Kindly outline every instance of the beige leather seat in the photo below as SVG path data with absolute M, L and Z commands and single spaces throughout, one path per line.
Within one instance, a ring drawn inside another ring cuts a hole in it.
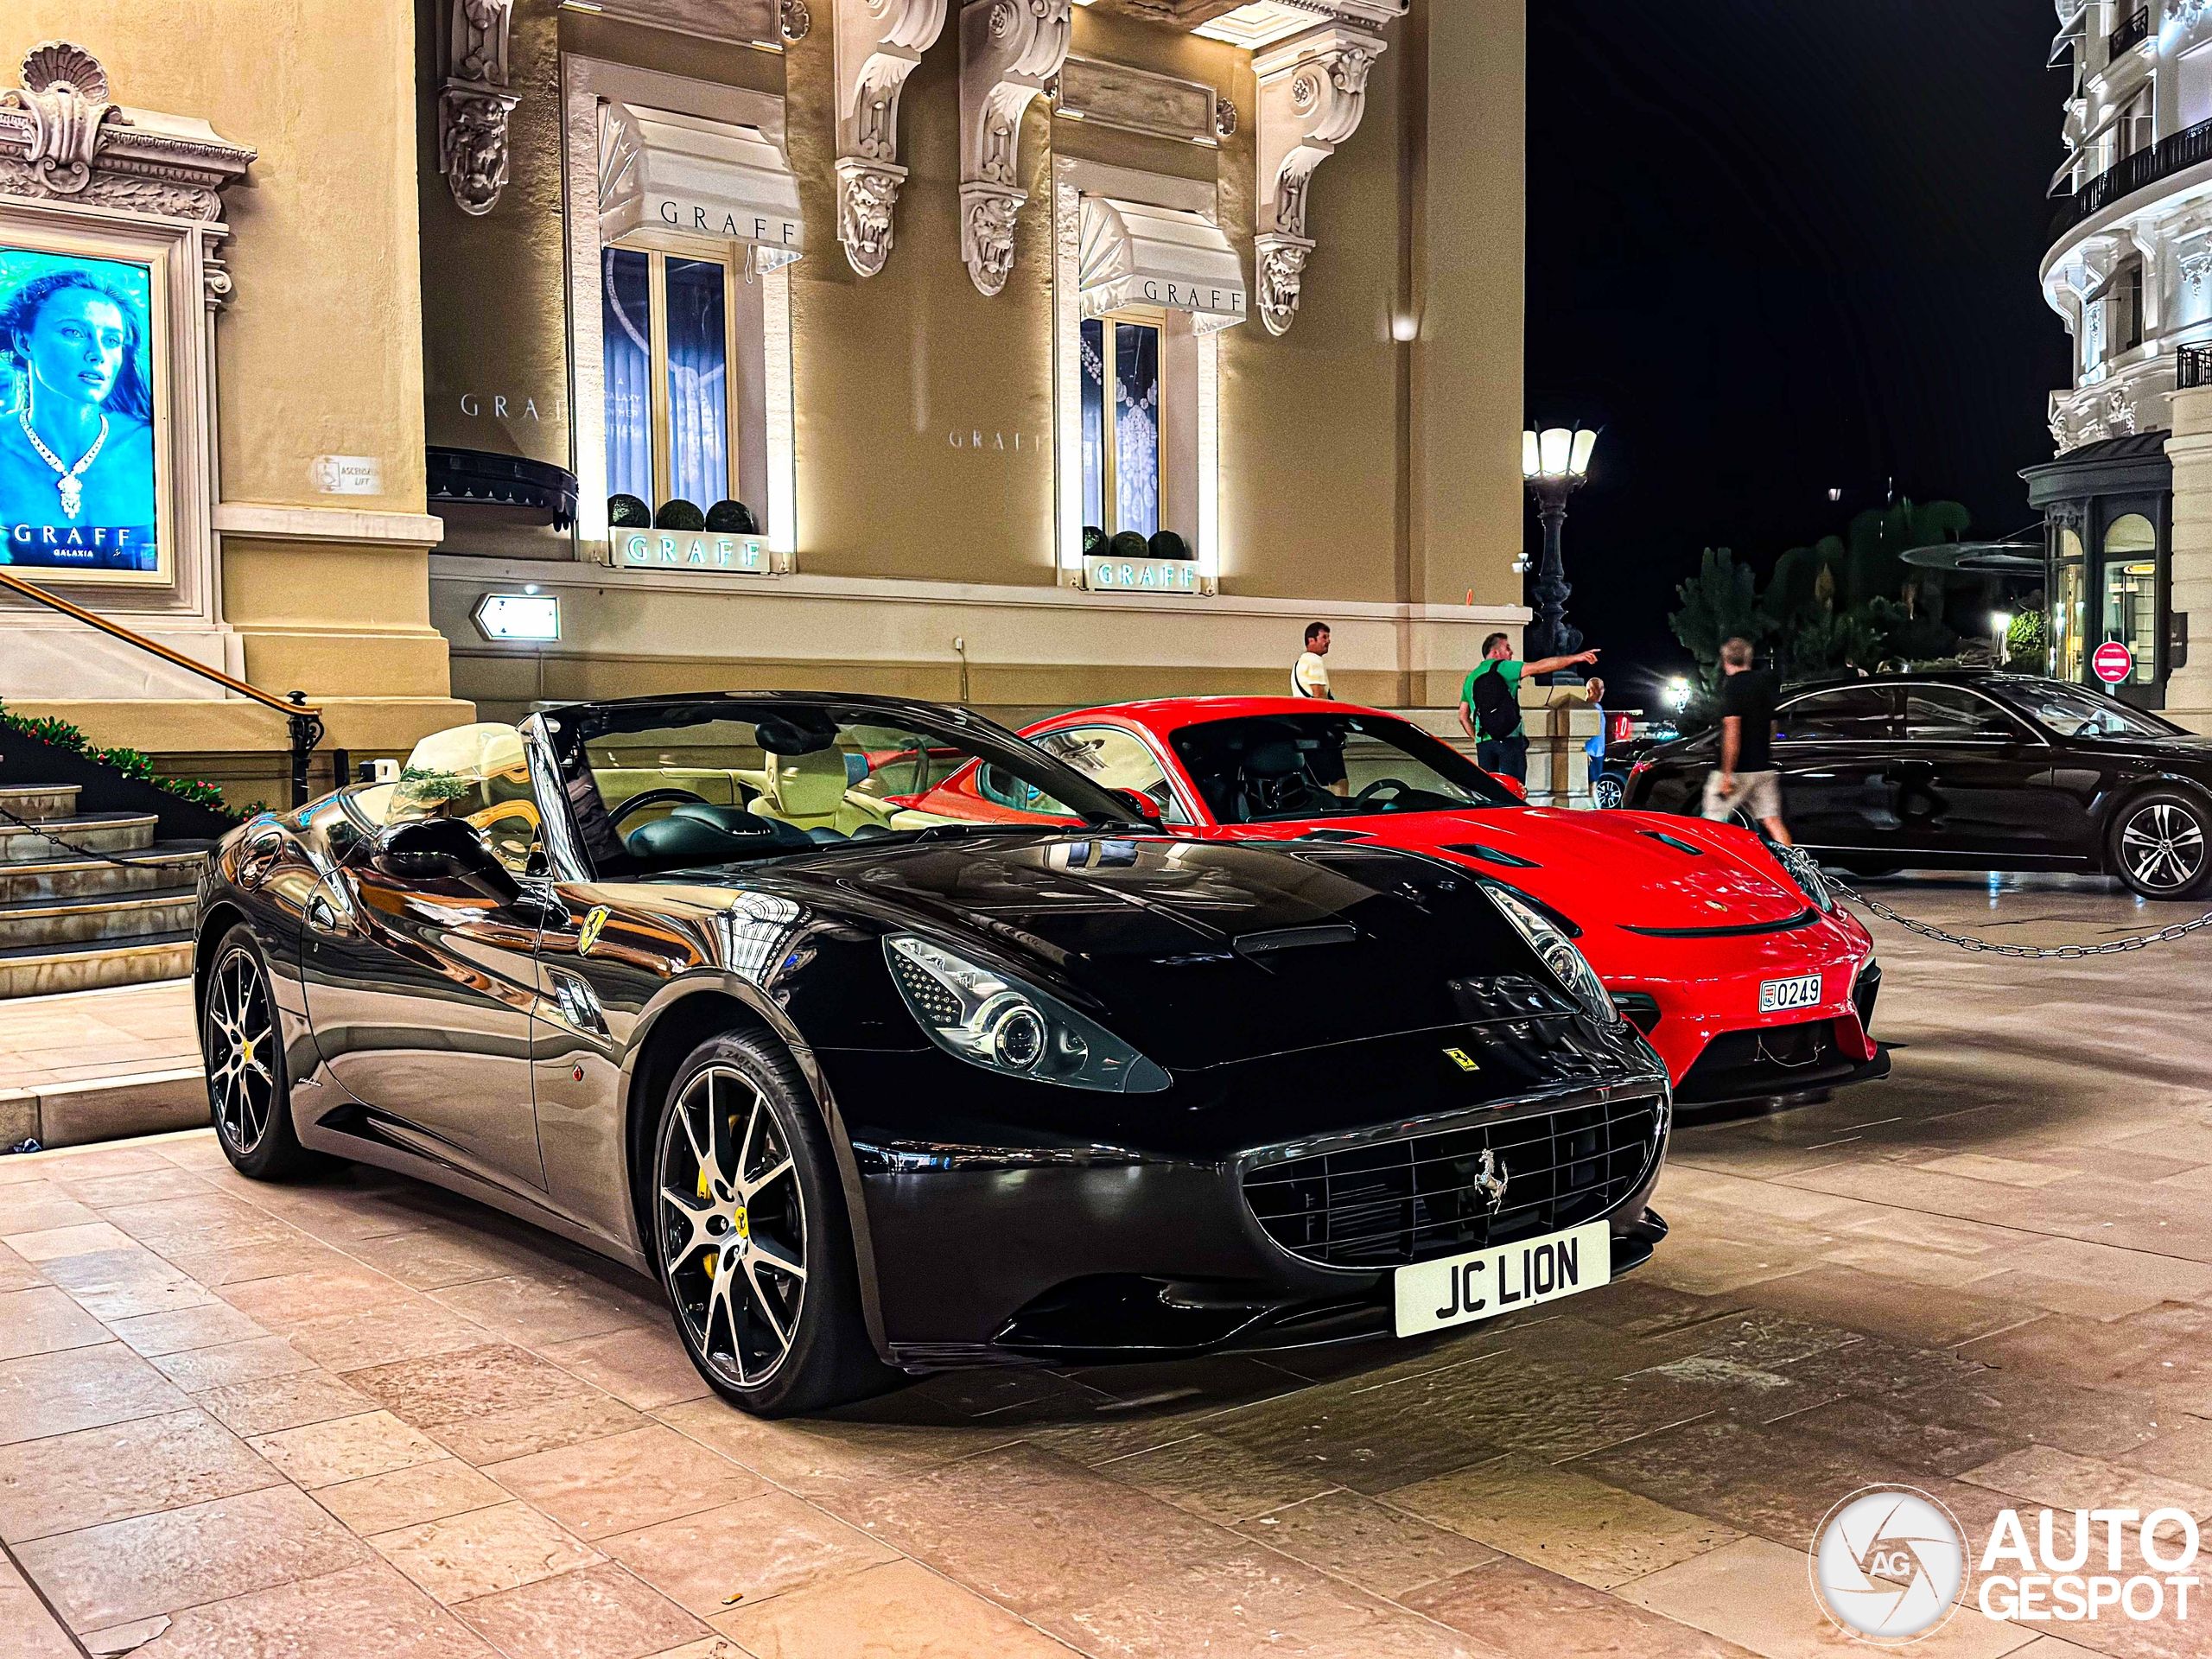
M 849 833 L 859 817 L 846 806 L 847 773 L 843 753 L 833 747 L 793 757 L 766 753 L 763 791 L 749 809 L 757 815 L 779 819 L 805 829 L 826 828 Z

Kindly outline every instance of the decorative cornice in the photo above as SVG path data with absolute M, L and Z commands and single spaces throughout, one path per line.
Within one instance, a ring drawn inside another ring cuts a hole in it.
M 834 60 L 838 114 L 836 160 L 839 236 L 854 271 L 866 278 L 882 270 L 893 246 L 896 199 L 907 170 L 898 163 L 898 104 L 904 83 L 942 32 L 949 0 L 836 0 Z
M 1072 0 L 966 0 L 960 22 L 962 182 L 961 214 L 962 253 L 976 288 L 987 296 L 1000 294 L 1012 269 L 1015 219 L 1028 199 L 1019 156 L 1021 123 L 1030 103 L 1059 72 L 1066 59 L 1071 31 Z
M 450 0 L 444 43 L 445 79 L 439 95 L 439 162 L 457 207 L 474 217 L 494 209 L 509 176 L 508 119 L 519 98 L 510 92 L 507 53 L 513 0 Z
M 1253 65 L 1260 84 L 1255 251 L 1257 256 L 1262 321 L 1273 334 L 1287 333 L 1300 304 L 1303 272 L 1317 245 L 1308 234 L 1308 193 L 1313 171 L 1355 133 L 1363 115 L 1368 75 L 1387 44 L 1379 36 L 1332 24 L 1256 54 Z
M 811 30 L 811 13 L 807 0 L 780 0 L 779 13 L 779 31 L 785 41 L 795 44 L 804 41 Z
M 0 92 L 0 194 L 215 223 L 222 220 L 221 191 L 243 178 L 256 152 L 223 139 L 203 122 L 126 108 L 111 100 L 107 73 L 92 54 L 72 42 L 48 41 L 35 45 L 22 60 L 19 87 Z

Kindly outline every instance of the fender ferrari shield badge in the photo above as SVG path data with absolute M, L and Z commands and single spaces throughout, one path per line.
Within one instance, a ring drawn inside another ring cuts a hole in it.
M 609 911 L 605 906 L 594 907 L 586 916 L 578 938 L 577 955 L 588 955 L 597 943 L 609 915 Z
M 1479 1064 L 1463 1049 L 1456 1046 L 1449 1046 L 1443 1049 L 1444 1055 L 1463 1071 L 1472 1072 L 1480 1070 Z

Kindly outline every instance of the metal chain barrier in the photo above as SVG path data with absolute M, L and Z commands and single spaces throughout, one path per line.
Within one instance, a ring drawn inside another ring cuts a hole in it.
M 50 843 L 81 858 L 89 859 L 126 868 L 140 868 L 141 865 L 125 858 L 118 857 L 100 850 L 80 847 L 54 833 L 46 825 L 22 818 L 3 808 L 0 808 L 0 819 L 36 834 Z
M 2177 939 L 2212 926 L 2212 912 L 2152 933 L 2088 945 L 2037 947 L 1993 942 L 1979 937 L 1949 932 L 1903 914 L 1881 901 L 1866 895 L 1827 872 L 1822 872 L 1829 887 L 1877 917 L 1924 938 L 1969 951 L 2031 959 L 2078 959 L 2132 951 Z

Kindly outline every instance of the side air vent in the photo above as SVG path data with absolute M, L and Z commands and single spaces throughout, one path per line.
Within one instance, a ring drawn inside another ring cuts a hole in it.
M 1687 841 L 1662 830 L 1646 829 L 1637 833 L 1675 848 L 1694 857 L 1704 857 L 1704 849 Z
M 1340 844 L 1370 840 L 1373 837 L 1367 832 L 1345 830 L 1324 828 L 1307 830 L 1294 839 L 1300 841 Z
M 1445 844 L 1440 850 L 1505 868 L 1541 868 L 1536 861 L 1478 842 Z

